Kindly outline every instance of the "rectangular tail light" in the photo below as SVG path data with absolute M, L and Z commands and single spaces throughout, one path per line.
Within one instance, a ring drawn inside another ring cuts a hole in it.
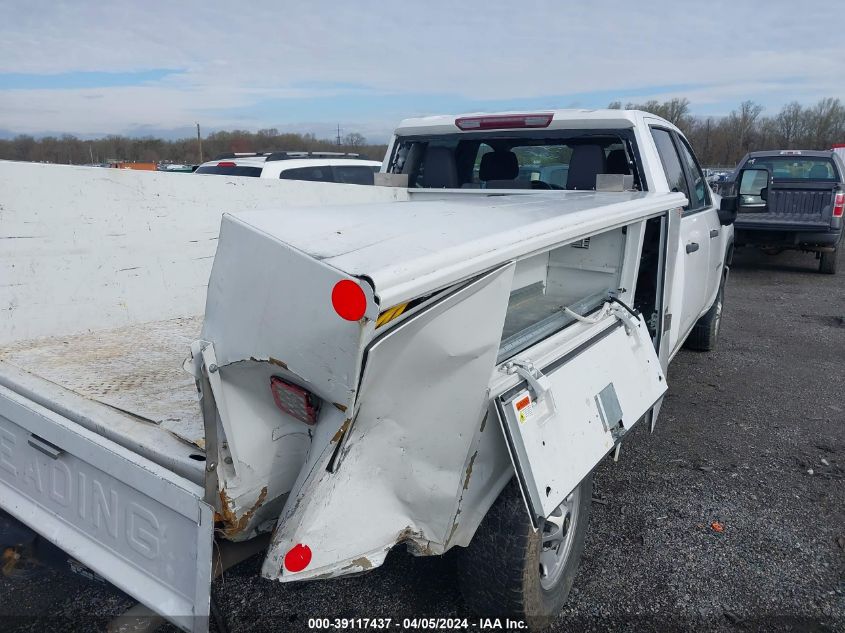
M 843 217 L 843 210 L 845 210 L 845 193 L 840 192 L 835 194 L 835 197 L 833 209 L 833 213 L 832 214 L 834 218 L 838 218 Z
M 316 424 L 319 407 L 319 399 L 302 387 L 288 382 L 277 376 L 272 376 L 270 382 L 271 391 L 275 403 L 279 409 L 298 420 L 310 425 Z

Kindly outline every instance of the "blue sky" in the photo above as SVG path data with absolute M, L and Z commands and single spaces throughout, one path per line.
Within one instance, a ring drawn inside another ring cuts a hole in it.
M 0 134 L 73 133 L 84 137 L 111 133 L 185 135 L 198 120 L 205 130 L 277 128 L 331 136 L 337 123 L 347 132 L 359 131 L 375 141 L 383 140 L 402 117 L 426 114 L 486 110 L 606 106 L 611 100 L 636 101 L 686 96 L 696 114 L 723 116 L 745 98 L 761 102 L 769 115 L 791 100 L 812 103 L 824 96 L 845 97 L 845 45 L 836 37 L 819 37 L 819 25 L 828 23 L 833 4 L 797 6 L 793 0 L 745 1 L 597 0 L 593 3 L 537 0 L 529 5 L 493 0 L 456 3 L 439 0 L 385 4 L 377 1 L 303 3 L 255 0 L 248 3 L 149 0 L 143 3 L 122 1 L 0 0 Z

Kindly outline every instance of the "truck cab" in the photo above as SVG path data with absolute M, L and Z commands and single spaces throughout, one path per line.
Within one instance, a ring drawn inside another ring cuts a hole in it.
M 384 173 L 405 175 L 412 195 L 428 190 L 458 190 L 465 195 L 499 193 L 529 193 L 539 191 L 595 191 L 611 187 L 616 175 L 617 189 L 683 193 L 688 201 L 677 220 L 675 287 L 666 321 L 671 357 L 685 341 L 691 349 L 706 350 L 715 347 L 722 310 L 724 286 L 733 252 L 733 230 L 729 220 L 719 219 L 720 197 L 712 191 L 687 139 L 676 126 L 648 112 L 621 110 L 553 110 L 544 112 L 446 115 L 406 119 L 395 129 L 382 169 Z

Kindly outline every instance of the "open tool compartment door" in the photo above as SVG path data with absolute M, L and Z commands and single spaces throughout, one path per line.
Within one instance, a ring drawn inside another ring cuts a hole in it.
M 518 262 L 499 359 L 499 371 L 523 378 L 493 391 L 494 403 L 523 495 L 534 525 L 539 526 L 621 440 L 623 435 L 659 403 L 667 388 L 657 350 L 660 346 L 659 319 L 662 292 L 663 259 L 661 219 L 654 217 L 655 231 L 649 231 L 644 220 L 586 237 Z
M 665 379 L 648 331 L 641 319 L 631 319 L 630 324 L 610 315 L 604 328 L 588 340 L 538 371 L 547 379 L 547 390 L 538 394 L 525 382 L 498 397 L 496 405 L 522 491 L 534 522 L 547 517 L 614 446 L 624 433 L 654 406 L 666 391 Z

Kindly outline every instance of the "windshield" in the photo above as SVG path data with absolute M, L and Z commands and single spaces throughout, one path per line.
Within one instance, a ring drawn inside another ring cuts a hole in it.
M 745 167 L 750 168 L 768 168 L 774 180 L 824 180 L 837 181 L 838 177 L 832 160 L 828 158 L 818 157 L 776 156 L 770 157 L 755 157 L 748 160 Z
M 633 175 L 635 188 L 642 189 L 637 171 L 632 136 L 628 130 L 594 131 L 557 130 L 531 133 L 495 132 L 398 138 L 389 168 L 390 172 L 409 174 L 409 187 L 420 188 L 552 189 L 595 190 L 597 174 Z

